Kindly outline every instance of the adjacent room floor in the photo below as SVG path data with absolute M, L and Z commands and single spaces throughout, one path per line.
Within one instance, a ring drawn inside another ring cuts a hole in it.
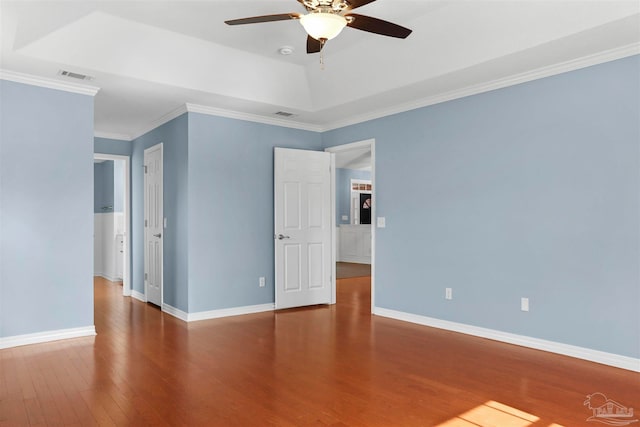
M 338 279 L 360 277 L 371 277 L 371 264 L 364 264 L 341 262 L 336 262 L 336 278 Z
M 187 323 L 161 312 L 158 308 L 121 295 L 121 287 L 99 278 L 95 282 L 95 319 L 98 336 L 0 350 L 0 426 L 56 425 L 321 426 L 586 426 L 593 411 L 583 404 L 588 395 L 599 392 L 625 406 L 640 408 L 640 374 L 571 358 L 370 315 L 370 279 L 365 277 L 338 280 L 338 305 L 298 309 Z

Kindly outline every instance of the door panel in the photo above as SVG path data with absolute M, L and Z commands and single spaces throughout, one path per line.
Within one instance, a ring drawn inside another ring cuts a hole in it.
M 331 224 L 330 153 L 276 148 L 274 154 L 274 182 L 276 277 L 276 308 L 279 309 L 299 306 L 330 303 L 331 297 L 330 263 L 331 257 Z
M 148 301 L 162 307 L 163 257 L 162 235 L 163 231 L 163 174 L 162 145 L 159 144 L 144 151 L 145 177 L 144 176 L 145 217 L 145 292 Z

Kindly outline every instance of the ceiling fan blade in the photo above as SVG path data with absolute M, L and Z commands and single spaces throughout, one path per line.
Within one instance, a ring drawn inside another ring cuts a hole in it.
M 308 54 L 317 53 L 321 51 L 324 45 L 325 44 L 316 39 L 308 35 L 307 40 L 307 52 Z
M 411 34 L 412 30 L 390 22 L 368 16 L 356 14 L 348 14 L 344 16 L 354 18 L 353 21 L 347 24 L 349 27 L 369 32 L 381 35 L 405 39 L 407 37 Z
M 352 10 L 365 5 L 373 2 L 377 0 L 347 0 L 348 5 L 350 5 L 345 9 L 348 10 Z
M 269 22 L 296 19 L 300 19 L 300 14 L 296 13 L 288 13 L 284 14 L 279 14 L 259 16 L 237 19 L 225 21 L 226 24 L 231 25 L 235 25 L 248 24 Z

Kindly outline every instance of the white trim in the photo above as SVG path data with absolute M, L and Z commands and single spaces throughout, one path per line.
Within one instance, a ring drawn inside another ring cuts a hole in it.
M 147 301 L 145 294 L 135 290 L 131 290 L 131 297 L 140 301 L 146 303 Z
M 488 82 L 472 85 L 467 87 L 401 104 L 360 115 L 356 115 L 327 124 L 321 127 L 323 132 L 332 130 L 360 123 L 441 103 L 515 85 L 576 70 L 635 55 L 640 54 L 640 43 L 634 43 L 629 45 L 575 59 L 498 79 Z
M 271 311 L 275 309 L 275 303 L 268 303 L 266 304 L 237 307 L 200 312 L 188 313 L 188 322 L 226 317 L 243 315 Z
M 318 132 L 322 132 L 324 127 L 317 125 L 269 117 L 253 114 L 219 108 L 199 105 L 187 103 L 185 104 L 187 111 L 197 113 L 215 116 L 235 119 L 271 125 L 289 128 Z
M 106 132 L 94 131 L 94 137 L 108 139 L 130 142 L 132 141 L 132 138 L 128 135 L 113 133 Z
M 107 280 L 111 282 L 117 282 L 122 280 L 122 278 L 118 278 L 109 276 L 103 273 L 98 272 L 94 272 L 94 277 L 100 277 Z
M 3 349 L 20 346 L 47 342 L 81 337 L 94 336 L 96 335 L 95 325 L 82 327 L 65 329 L 49 331 L 20 335 L 5 337 L 0 338 L 0 349 Z
M 100 89 L 99 87 L 68 82 L 55 79 L 36 76 L 23 73 L 0 69 L 0 79 L 24 84 L 69 92 L 86 95 L 95 96 Z
M 336 157 L 336 153 L 325 150 L 325 151 L 330 153 L 330 164 L 331 171 L 330 175 L 331 213 L 331 278 L 331 297 L 330 304 L 337 304 L 337 289 L 336 285 L 337 275 L 337 266 L 336 264 L 338 257 L 337 245 L 338 247 L 336 217 L 337 207 L 336 198 L 337 200 L 336 183 L 336 169 L 335 165 Z
M 175 109 L 155 120 L 154 120 L 133 134 L 130 139 L 133 140 L 138 138 L 155 129 L 187 112 L 186 105 L 182 105 Z
M 213 107 L 187 103 L 151 122 L 132 135 L 112 134 L 100 132 L 101 137 L 126 140 L 133 140 L 151 131 L 186 112 L 193 112 L 215 116 L 231 118 L 272 125 L 316 132 L 320 133 L 384 117 L 481 93 L 551 76 L 635 55 L 640 54 L 640 43 L 634 43 L 629 45 L 582 57 L 495 80 L 440 94 L 397 105 L 360 115 L 351 115 L 346 119 L 342 119 L 320 125 L 277 118 Z M 36 77 L 32 77 L 35 81 L 46 80 Z M 59 85 L 65 83 L 55 80 L 51 80 Z M 0 69 L 0 78 L 5 78 L 3 73 Z M 64 87 L 71 87 L 70 83 Z
M 188 322 L 188 313 L 185 312 L 163 302 L 162 307 L 162 311 L 179 319 L 183 321 Z
M 167 304 L 163 304 L 162 311 L 186 322 L 190 322 L 227 317 L 251 314 L 272 311 L 276 308 L 272 302 L 267 304 L 264 304 L 221 309 L 191 313 L 187 313 Z
M 380 316 L 460 333 L 489 339 L 507 343 L 568 356 L 633 371 L 640 372 L 640 359 L 615 354 L 536 338 L 485 328 L 413 314 L 383 308 L 375 307 L 374 314 Z

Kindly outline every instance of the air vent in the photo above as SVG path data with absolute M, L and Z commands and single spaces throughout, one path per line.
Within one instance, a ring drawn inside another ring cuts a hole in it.
M 94 77 L 83 74 L 73 72 L 65 70 L 60 70 L 58 73 L 59 75 L 76 79 L 89 81 L 94 79 Z
M 295 114 L 290 112 L 280 111 L 279 111 L 274 114 L 276 115 L 284 117 L 291 117 L 295 116 Z

